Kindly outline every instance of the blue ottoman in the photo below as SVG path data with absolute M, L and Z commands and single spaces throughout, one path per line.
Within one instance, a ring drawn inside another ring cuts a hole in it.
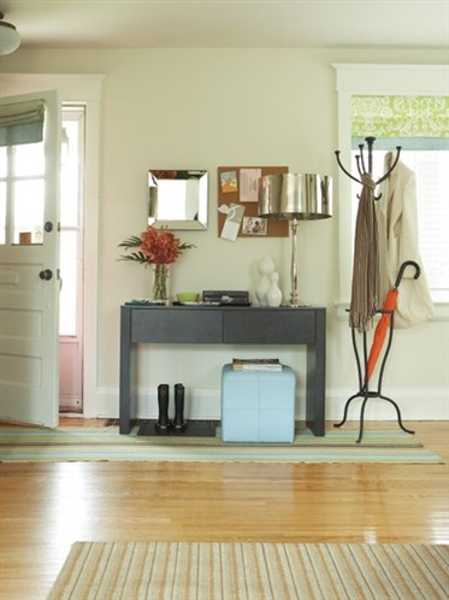
M 284 365 L 282 371 L 277 372 L 263 371 L 234 371 L 231 365 L 224 365 L 222 372 L 221 407 L 222 439 L 226 442 L 279 442 L 290 443 L 294 441 L 295 414 L 295 376 L 292 370 Z

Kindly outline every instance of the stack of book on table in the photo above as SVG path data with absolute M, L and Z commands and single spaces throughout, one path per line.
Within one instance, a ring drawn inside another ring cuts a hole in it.
M 278 359 L 242 359 L 234 358 L 232 364 L 233 370 L 240 371 L 282 371 L 282 365 Z

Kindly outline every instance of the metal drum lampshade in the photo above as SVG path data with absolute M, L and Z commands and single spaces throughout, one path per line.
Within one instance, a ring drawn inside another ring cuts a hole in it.
M 292 245 L 291 262 L 291 291 L 290 306 L 299 306 L 297 265 L 296 260 L 296 245 L 298 224 L 300 220 L 317 220 L 332 217 L 332 178 L 328 176 L 322 176 L 315 174 L 287 174 L 262 176 L 259 194 L 259 217 L 285 219 L 290 221 Z

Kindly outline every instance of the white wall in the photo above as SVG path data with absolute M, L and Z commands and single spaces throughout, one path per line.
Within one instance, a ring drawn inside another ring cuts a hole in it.
M 128 235 L 141 231 L 145 225 L 147 169 L 152 168 L 208 168 L 210 175 L 210 225 L 207 232 L 183 232 L 181 237 L 198 245 L 186 254 L 173 269 L 172 292 L 208 288 L 253 288 L 255 262 L 268 253 L 282 269 L 282 283 L 287 289 L 288 240 L 271 239 L 244 239 L 232 244 L 217 238 L 216 197 L 216 167 L 228 164 L 289 165 L 290 170 L 336 174 L 333 152 L 337 137 L 335 77 L 331 62 L 447 63 L 447 51 L 369 50 L 228 49 L 148 49 L 140 50 L 22 50 L 9 57 L 0 58 L 0 72 L 105 73 L 103 122 L 99 300 L 98 413 L 113 415 L 117 410 L 119 305 L 127 299 L 149 295 L 152 276 L 140 266 L 118 262 L 117 244 Z M 338 320 L 331 306 L 337 298 L 338 270 L 337 218 L 322 222 L 306 223 L 301 227 L 299 249 L 301 297 L 305 302 L 330 306 L 328 317 L 328 416 L 338 415 L 344 398 L 355 386 L 355 373 L 347 324 Z M 449 322 L 435 322 L 398 334 L 385 382 L 386 388 L 402 402 L 405 417 L 449 418 Z M 193 389 L 196 409 L 203 415 L 217 415 L 219 369 L 231 357 L 254 349 L 207 347 L 147 347 L 140 352 L 140 377 L 144 412 L 149 413 L 155 386 L 162 381 L 173 383 L 180 380 Z M 277 354 L 298 370 L 300 387 L 298 413 L 302 413 L 305 354 L 283 349 L 270 349 L 265 355 Z M 368 410 L 371 417 L 394 415 L 377 405 Z M 339 203 L 350 200 L 336 198 L 336 211 Z

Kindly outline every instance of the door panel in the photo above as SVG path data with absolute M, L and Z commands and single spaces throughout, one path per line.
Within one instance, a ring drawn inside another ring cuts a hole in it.
M 58 261 L 58 237 L 60 114 L 58 97 L 54 90 L 10 98 L 0 98 L 0 106 L 42 98 L 45 104 L 45 137 L 43 147 L 45 158 L 39 156 L 35 144 L 1 152 L 0 191 L 0 210 L 5 195 L 5 208 L 0 211 L 0 300 L 0 418 L 55 427 L 58 423 L 58 315 L 59 281 L 57 277 Z M 50 269 L 54 277 L 47 281 L 41 279 L 38 274 L 45 269 Z M 43 225 L 48 220 L 54 225 L 51 232 L 43 231 Z M 17 212 L 23 206 L 22 215 Z M 35 180 L 37 187 L 30 184 Z
M 20 309 L 14 306 L 12 309 L 4 308 L 0 309 L 0 337 L 7 337 L 17 336 L 20 338 L 38 338 L 42 337 L 42 316 L 40 310 Z

